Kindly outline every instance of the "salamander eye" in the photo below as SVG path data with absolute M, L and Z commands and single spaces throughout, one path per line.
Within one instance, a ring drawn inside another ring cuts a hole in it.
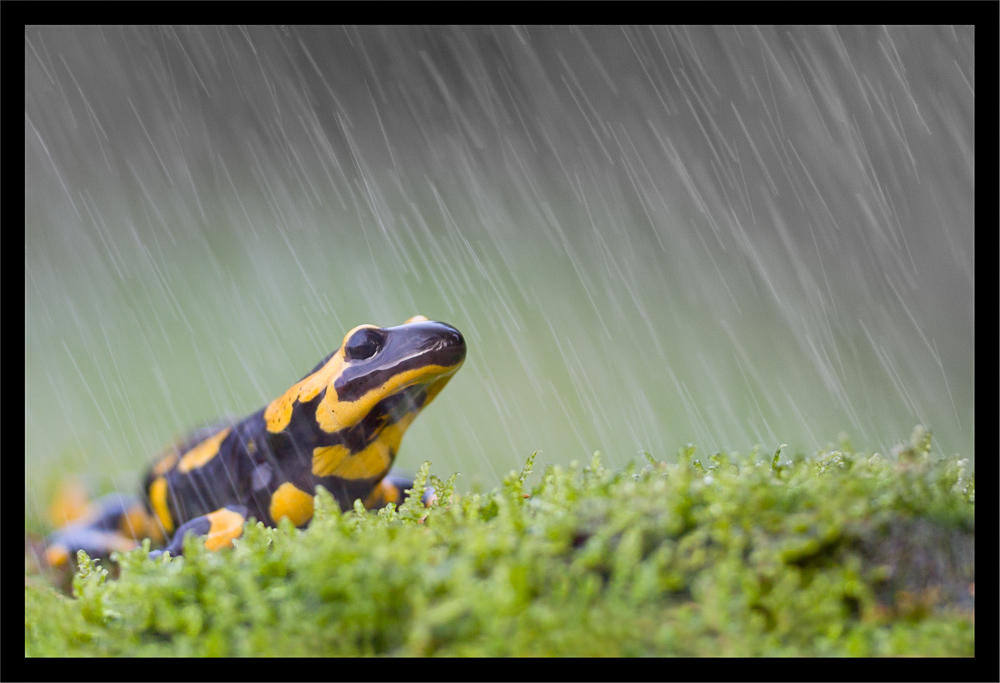
M 361 360 L 370 358 L 376 354 L 381 348 L 383 343 L 382 335 L 377 330 L 369 328 L 362 328 L 352 335 L 345 345 L 345 357 L 349 360 Z

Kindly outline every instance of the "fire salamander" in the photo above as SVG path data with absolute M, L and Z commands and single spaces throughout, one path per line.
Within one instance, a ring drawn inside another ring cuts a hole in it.
M 52 533 L 46 541 L 46 558 L 52 566 L 64 565 L 81 548 L 93 557 L 107 557 L 111 551 L 136 548 L 138 539 L 149 537 L 156 543 L 170 541 L 150 556 L 181 554 L 186 533 L 204 537 L 204 545 L 211 550 L 230 546 L 250 516 L 272 527 L 283 517 L 302 528 L 312 519 L 314 488 L 322 484 L 347 511 L 359 498 L 369 510 L 402 500 L 402 490 L 413 484 L 389 473 L 404 433 L 418 415 L 439 393 L 465 360 L 466 346 L 461 332 L 449 325 L 416 315 L 400 326 L 385 328 L 362 324 L 348 332 L 341 347 L 273 402 L 241 421 L 226 421 L 193 433 L 165 452 L 152 466 L 146 476 L 141 499 L 112 494 L 92 503 L 80 519 Z

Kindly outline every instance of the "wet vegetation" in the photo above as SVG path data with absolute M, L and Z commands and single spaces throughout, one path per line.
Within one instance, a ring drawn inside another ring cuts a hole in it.
M 37 577 L 25 582 L 25 652 L 34 655 L 975 655 L 975 483 L 967 459 L 930 457 L 930 434 L 918 427 L 908 441 L 887 455 L 855 453 L 848 442 L 807 456 L 765 452 L 701 454 L 693 445 L 681 450 L 675 465 L 654 459 L 615 470 L 603 467 L 597 453 L 589 464 L 551 465 L 529 478 L 536 456 L 491 492 L 455 494 L 454 479 L 430 478 L 439 499 L 427 510 L 412 497 L 397 509 L 341 513 L 325 490 L 317 493 L 317 516 L 307 530 L 249 525 L 234 551 L 208 553 L 189 541 L 183 558 L 151 562 L 140 549 L 119 557 L 120 577 L 112 581 L 101 564 L 83 557 L 68 598 Z M 416 483 L 428 482 L 426 463 Z

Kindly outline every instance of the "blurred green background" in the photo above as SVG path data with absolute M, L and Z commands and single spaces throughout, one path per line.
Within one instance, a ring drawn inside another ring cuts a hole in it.
M 167 28 L 25 28 L 25 512 L 36 510 L 46 485 L 65 472 L 89 472 L 97 482 L 133 490 L 147 461 L 174 436 L 223 414 L 248 414 L 283 392 L 361 323 L 394 325 L 417 313 L 453 324 L 465 334 L 470 350 L 466 365 L 407 434 L 397 464 L 412 470 L 429 458 L 440 475 L 461 471 L 460 491 L 476 480 L 488 487 L 538 449 L 541 464 L 605 454 L 605 464 L 620 465 L 646 451 L 669 459 L 687 441 L 709 451 L 781 444 L 812 452 L 847 431 L 857 448 L 887 451 L 919 422 L 934 430 L 936 452 L 974 457 L 974 30 L 970 28 Z

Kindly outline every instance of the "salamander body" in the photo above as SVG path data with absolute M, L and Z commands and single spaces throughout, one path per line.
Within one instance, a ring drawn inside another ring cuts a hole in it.
M 161 455 L 148 470 L 140 498 L 111 494 L 93 503 L 80 519 L 52 533 L 46 541 L 46 559 L 54 566 L 64 564 L 81 548 L 94 558 L 134 547 L 145 536 L 167 545 L 151 554 L 181 554 L 185 534 L 202 535 L 209 550 L 225 547 L 241 535 L 245 521 L 251 516 L 272 527 L 284 517 L 300 528 L 312 520 L 314 487 L 324 485 L 346 511 L 359 499 L 371 510 L 402 499 L 402 491 L 413 483 L 390 474 L 403 434 L 416 417 L 439 393 L 463 363 L 467 349 L 460 331 L 449 325 L 417 316 L 396 327 L 357 326 L 347 333 L 341 346 L 273 402 L 243 419 L 223 421 L 190 434 Z

